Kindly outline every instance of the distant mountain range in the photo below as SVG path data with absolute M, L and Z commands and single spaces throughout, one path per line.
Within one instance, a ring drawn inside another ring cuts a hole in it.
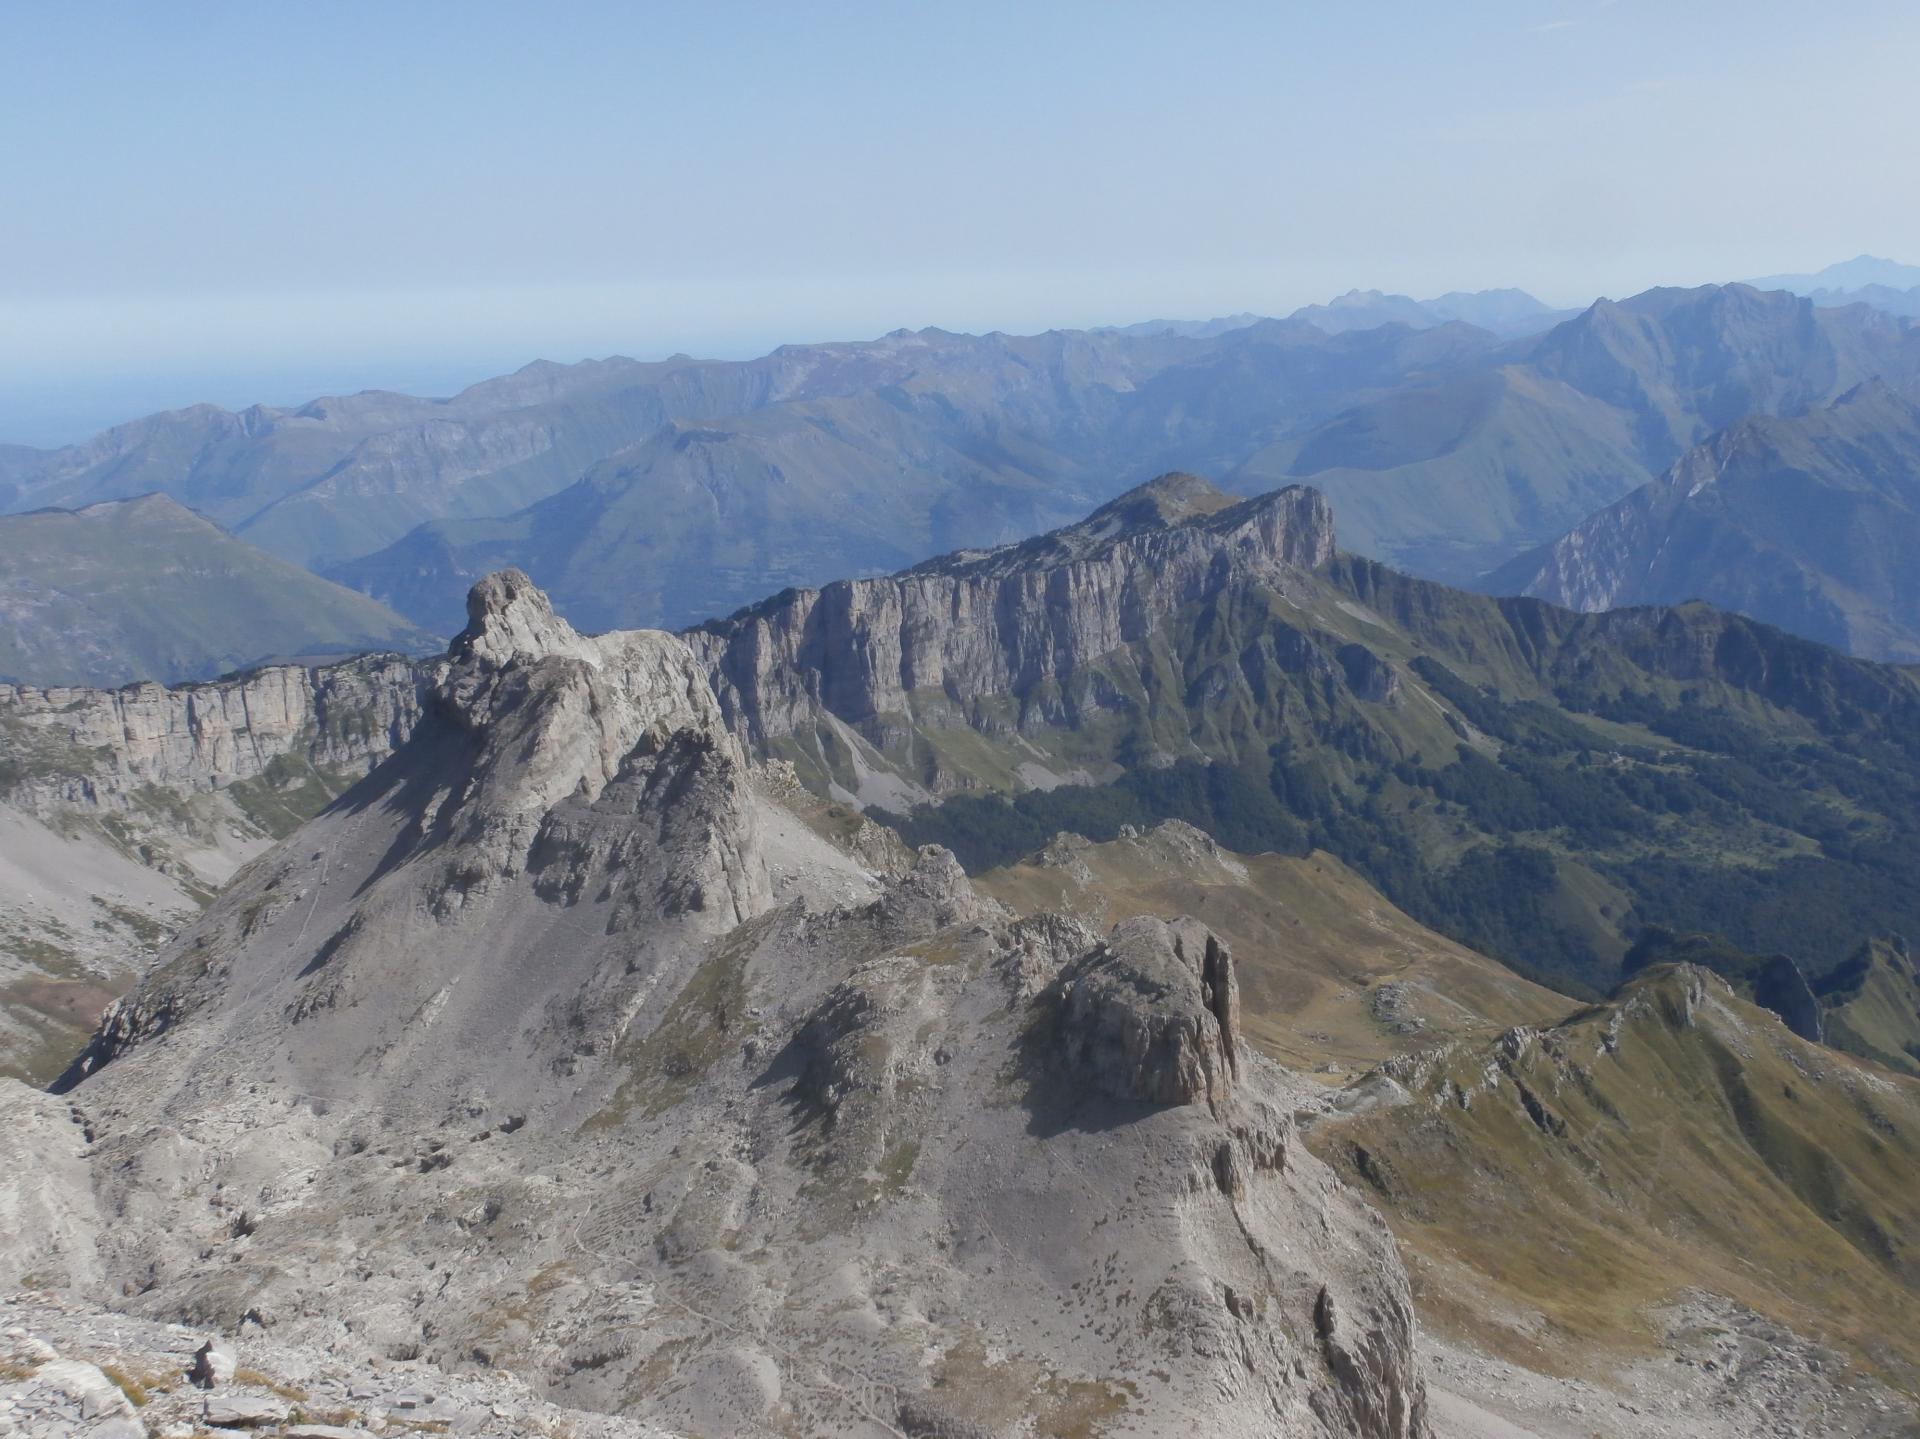
M 1760 289 L 1781 289 L 1810 298 L 1820 307 L 1831 308 L 1861 303 L 1897 315 L 1920 318 L 1920 267 L 1864 255 L 1849 261 L 1829 266 L 1818 272 L 1769 276 L 1749 282 Z
M 1863 254 L 1851 260 L 1830 265 L 1817 272 L 1777 274 L 1754 279 L 1746 282 L 1757 289 L 1783 289 L 1798 294 L 1810 296 L 1818 292 L 1840 292 L 1879 287 L 1896 290 L 1908 290 L 1920 285 L 1920 267 Z
M 1095 327 L 1093 333 L 1114 334 L 1129 336 L 1156 336 L 1173 335 L 1191 338 L 1209 338 L 1259 323 L 1268 317 L 1249 312 L 1205 320 L 1185 320 L 1157 319 L 1121 326 Z
M 1798 416 L 1873 378 L 1909 396 L 1920 376 L 1920 330 L 1888 309 L 1731 285 L 1658 290 L 1565 315 L 1514 289 L 1414 299 L 1359 291 L 1278 321 L 1242 315 L 1030 336 L 899 331 L 874 341 L 784 347 L 754 361 L 542 362 L 439 401 L 379 392 L 234 413 L 205 406 L 148 417 L 57 452 L 0 447 L 0 505 L 74 508 L 158 489 L 257 546 L 357 590 L 436 632 L 457 624 L 468 585 L 504 564 L 531 571 L 573 620 L 586 626 L 683 625 L 730 612 L 771 588 L 896 569 L 943 550 L 993 545 L 1062 523 L 1152 473 L 1204 468 L 1244 495 L 1308 480 L 1330 497 L 1350 547 L 1427 576 L 1464 584 L 1557 537 L 1666 471 L 1687 449 L 1749 416 Z M 1796 281 L 1901 280 L 1902 267 L 1857 262 Z
M 1762 416 L 1741 420 L 1685 454 L 1662 476 L 1588 518 L 1564 536 L 1493 571 L 1480 584 L 1490 592 L 1530 594 L 1585 611 L 1701 598 L 1865 656 L 1920 662 L 1920 408 L 1877 380 L 1850 389 L 1833 406 L 1786 418 Z
M 1523 290 L 1509 288 L 1472 292 L 1455 291 L 1424 301 L 1395 293 L 1354 289 L 1323 304 L 1313 304 L 1293 310 L 1286 318 L 1306 322 L 1330 334 L 1369 329 L 1399 323 L 1419 330 L 1459 320 L 1507 338 L 1538 333 L 1579 310 L 1554 310 Z M 1153 320 L 1120 327 L 1107 327 L 1099 332 L 1135 336 L 1177 335 L 1192 338 L 1207 338 L 1259 323 L 1263 317 L 1245 312 L 1203 321 Z
M 1785 293 L 1736 285 L 1654 290 L 1621 302 L 1603 300 L 1532 341 L 1515 342 L 1356 406 L 1324 423 L 1286 437 L 1247 459 L 1231 477 L 1234 488 L 1247 492 L 1307 480 L 1330 496 L 1349 546 L 1420 574 L 1461 583 L 1509 558 L 1555 514 L 1600 508 L 1662 472 L 1686 448 L 1747 415 L 1799 414 L 1875 376 L 1907 388 L 1920 376 L 1920 332 L 1911 323 L 1864 308 L 1829 310 Z
M 384 551 L 329 571 L 342 582 L 446 627 L 475 578 L 506 564 L 540 575 L 565 613 L 586 627 L 690 623 L 737 609 L 772 587 L 820 582 L 838 573 L 884 573 L 943 550 L 1007 542 L 1063 522 L 1180 455 L 1209 455 L 1224 466 L 1291 430 L 1326 419 L 1356 401 L 1491 352 L 1497 341 L 1464 325 L 1330 335 L 1300 321 L 1264 321 L 1207 339 L 1054 333 L 1033 337 L 900 334 L 869 344 L 778 353 L 772 360 L 821 377 L 777 391 L 790 396 L 732 415 L 671 423 L 603 461 L 566 489 L 501 519 L 430 522 Z
M 101 502 L 77 511 L 50 510 L 0 517 L 0 680 L 50 685 L 113 686 L 144 679 L 169 683 L 205 679 L 270 658 L 331 656 L 382 650 L 421 652 L 436 642 L 385 606 L 248 545 L 163 495 Z
M 761 403 L 780 376 L 700 363 L 683 356 L 655 363 L 618 359 L 563 365 L 539 362 L 442 400 L 375 391 L 316 400 L 293 410 L 258 405 L 237 413 L 206 405 L 154 415 L 104 432 L 83 444 L 49 452 L 0 452 L 0 495 L 10 507 L 76 506 L 160 489 L 263 548 L 313 569 L 370 552 L 429 518 L 504 512 L 566 485 L 600 458 L 680 417 L 723 413 Z
M 1920 317 L 1920 284 L 1904 290 L 1874 285 L 1847 291 L 1817 290 L 1810 297 L 1816 305 L 1827 309 L 1849 304 L 1865 304 L 1888 313 L 1908 317 Z
M 1452 292 L 1424 301 L 1376 290 L 1352 290 L 1324 304 L 1306 306 L 1293 312 L 1289 319 L 1304 320 L 1332 333 L 1396 323 L 1421 328 L 1460 321 L 1508 338 L 1541 333 L 1558 322 L 1580 313 L 1576 310 L 1555 310 L 1522 290 L 1509 288 L 1474 292 Z

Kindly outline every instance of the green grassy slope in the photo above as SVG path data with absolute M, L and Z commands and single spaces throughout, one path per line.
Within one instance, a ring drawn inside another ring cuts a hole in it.
M 1920 977 L 1907 946 L 1902 939 L 1875 936 L 1863 942 L 1846 961 L 1823 978 L 1818 988 L 1830 1043 L 1920 1077 Z
M 0 679 L 39 685 L 113 686 L 145 678 L 170 683 L 210 677 L 259 660 L 386 650 L 425 651 L 439 642 L 379 603 L 253 548 L 172 501 L 157 495 L 69 511 L 42 511 L 0 519 Z
M 1325 849 L 1356 869 L 1423 924 L 1581 993 L 1610 989 L 1627 948 L 1647 924 L 1722 934 L 1748 951 L 1784 951 L 1813 977 L 1833 969 L 1869 934 L 1920 931 L 1920 685 L 1911 671 L 1863 662 L 1704 605 L 1582 616 L 1537 602 L 1473 596 L 1344 555 L 1323 572 L 1238 580 L 1072 674 L 1061 687 L 1014 696 L 915 695 L 910 714 L 881 716 L 863 737 L 832 721 L 782 744 L 819 787 L 886 770 L 951 797 L 896 818 L 910 840 L 949 843 L 972 870 L 1014 861 L 1063 829 L 1110 840 L 1122 825 L 1185 818 L 1240 851 Z M 1031 762 L 1081 783 L 1025 790 L 1021 767 Z
M 1526 1364 L 1571 1371 L 1602 1367 L 1609 1355 L 1650 1352 L 1657 1338 L 1654 1310 L 1694 1289 L 1719 1294 L 1845 1350 L 1856 1363 L 1907 1389 L 1920 1374 L 1919 1195 L 1911 1181 L 1912 1156 L 1920 1139 L 1920 1085 L 1802 1040 L 1701 969 L 1663 966 L 1630 983 L 1618 997 L 1542 1030 L 1518 1030 L 1489 1043 L 1457 1043 L 1389 1063 L 1354 1091 L 1348 1113 L 1312 1128 L 1308 1143 L 1379 1203 L 1402 1241 L 1426 1320 Z

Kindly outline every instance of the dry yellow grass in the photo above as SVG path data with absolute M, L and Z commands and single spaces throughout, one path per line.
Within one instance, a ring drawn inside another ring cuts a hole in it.
M 1431 932 L 1398 909 L 1361 877 L 1329 854 L 1210 857 L 1179 838 L 1180 830 L 1163 827 L 1141 836 L 1083 848 L 1074 856 L 1092 877 L 1088 883 L 1073 868 L 1030 861 L 981 875 L 977 886 L 1023 913 L 1052 908 L 1078 914 L 1101 929 L 1134 914 L 1191 914 L 1207 922 L 1232 949 L 1241 980 L 1245 1032 L 1272 1057 L 1306 1073 L 1330 1063 L 1352 1071 L 1453 1035 L 1556 1021 L 1576 1007 L 1573 1001 L 1521 978 L 1506 967 Z M 1387 985 L 1398 986 L 1389 1007 L 1380 996 Z
M 1911 1183 L 1911 1156 L 1920 1150 L 1920 1084 L 1792 1036 L 1772 1015 L 1722 995 L 1686 1023 L 1687 975 L 1664 970 L 1637 981 L 1627 1005 L 1581 1006 L 1421 927 L 1332 857 L 1231 856 L 1170 831 L 1081 848 L 1060 863 L 1025 862 L 981 876 L 979 886 L 1022 912 L 1063 908 L 1101 927 L 1134 913 L 1196 914 L 1229 941 L 1240 973 L 1245 1031 L 1270 1055 L 1303 1073 L 1331 1064 L 1348 1073 L 1426 1052 L 1436 1059 L 1398 1074 L 1415 1102 L 1324 1120 L 1307 1129 L 1308 1143 L 1381 1207 L 1400 1239 L 1424 1323 L 1520 1364 L 1547 1372 L 1595 1375 L 1619 1358 L 1651 1352 L 1659 1337 L 1658 1309 L 1692 1287 L 1714 1292 L 1833 1345 L 1908 1388 L 1920 1379 L 1920 1194 Z M 1522 1025 L 1549 1038 L 1502 1048 L 1501 1033 Z M 1393 1005 L 1376 1003 L 1385 985 L 1397 986 Z
M 1920 1085 L 1796 1038 L 1771 1015 L 1721 993 L 1686 1022 L 1686 971 L 1659 971 L 1630 987 L 1626 1003 L 1593 1007 L 1516 1051 L 1464 1043 L 1428 1074 L 1410 1080 L 1414 1102 L 1320 1123 L 1308 1143 L 1379 1203 L 1403 1243 L 1425 1319 L 1528 1366 L 1576 1373 L 1615 1355 L 1649 1351 L 1658 1336 L 1655 1311 L 1691 1287 L 1726 1296 L 1801 1333 L 1823 1338 L 1907 1389 L 1920 1377 L 1920 1301 L 1911 1282 L 1920 1268 L 1920 1195 L 1911 1184 L 1911 1156 L 1920 1150 Z

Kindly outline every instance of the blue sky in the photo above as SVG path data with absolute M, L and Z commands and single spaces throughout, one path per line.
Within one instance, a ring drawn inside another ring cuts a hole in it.
M 1019 330 L 1237 311 L 1281 312 L 1356 285 L 1421 293 L 1515 283 L 1555 302 L 1819 265 L 1866 250 L 1920 260 L 1918 9 L 1907 4 L 1662 3 L 904 4 L 71 4 L 26 0 L 0 9 L 0 439 L 50 443 L 142 410 L 194 399 L 285 401 L 368 383 L 437 390 L 541 356 L 755 353 L 781 341 L 870 335 L 900 325 Z

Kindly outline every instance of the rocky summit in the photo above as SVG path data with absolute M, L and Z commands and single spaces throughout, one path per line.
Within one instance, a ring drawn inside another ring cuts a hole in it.
M 1325 500 L 1299 487 L 1244 501 L 1175 471 L 1041 537 L 774 598 L 686 633 L 576 631 L 519 570 L 483 578 L 444 656 L 269 668 L 202 686 L 0 691 L 7 894 L 71 905 L 0 933 L 11 965 L 0 1016 L 30 1029 L 32 1088 L 0 1083 L 0 1278 L 10 1414 L 27 1433 L 434 1432 L 595 1436 L 1244 1434 L 1425 1436 L 1904 1433 L 1920 1363 L 1910 1282 L 1915 982 L 1908 952 L 1915 680 L 1699 605 L 1589 616 L 1422 583 L 1339 552 Z M 136 878 L 178 885 L 179 905 L 132 909 Z
M 155 1376 L 154 1414 L 220 1427 L 442 1423 L 456 1432 L 727 1435 L 1276 1434 L 1414 1439 L 1430 1432 L 1408 1282 L 1383 1221 L 1298 1140 L 1295 1078 L 1245 1041 L 1231 947 L 1198 919 L 1129 919 L 1104 936 L 1069 916 L 1015 913 L 979 893 L 947 852 L 855 844 L 825 825 L 783 768 L 750 761 L 687 642 L 660 632 L 575 633 L 522 574 L 486 579 L 402 744 L 344 796 L 242 871 L 102 1024 L 53 1097 L 7 1082 L 0 1287 L 54 1286 L 120 1317 L 20 1310 L 27 1332 L 75 1373 L 28 1355 L 34 1415 L 103 1395 L 95 1433 L 146 1423 L 78 1370 L 135 1352 L 178 1376 L 221 1372 L 199 1336 L 230 1333 L 244 1363 L 203 1402 Z
M 1300 486 L 1239 503 L 1195 476 L 1172 473 L 1132 490 L 1076 524 L 1017 545 L 944 557 L 892 577 L 838 582 L 821 590 L 792 590 L 686 636 L 708 666 L 728 724 L 749 744 L 819 763 L 831 743 L 884 750 L 908 722 L 945 726 L 1078 725 L 1125 701 L 1108 688 L 1075 685 L 1094 663 L 1153 633 L 1183 609 L 1212 598 L 1233 582 L 1254 574 L 1279 587 L 1334 557 L 1333 517 L 1322 495 Z M 877 752 L 854 756 L 863 800 L 911 797 L 919 784 Z M 1006 711 L 983 722 L 981 705 Z

